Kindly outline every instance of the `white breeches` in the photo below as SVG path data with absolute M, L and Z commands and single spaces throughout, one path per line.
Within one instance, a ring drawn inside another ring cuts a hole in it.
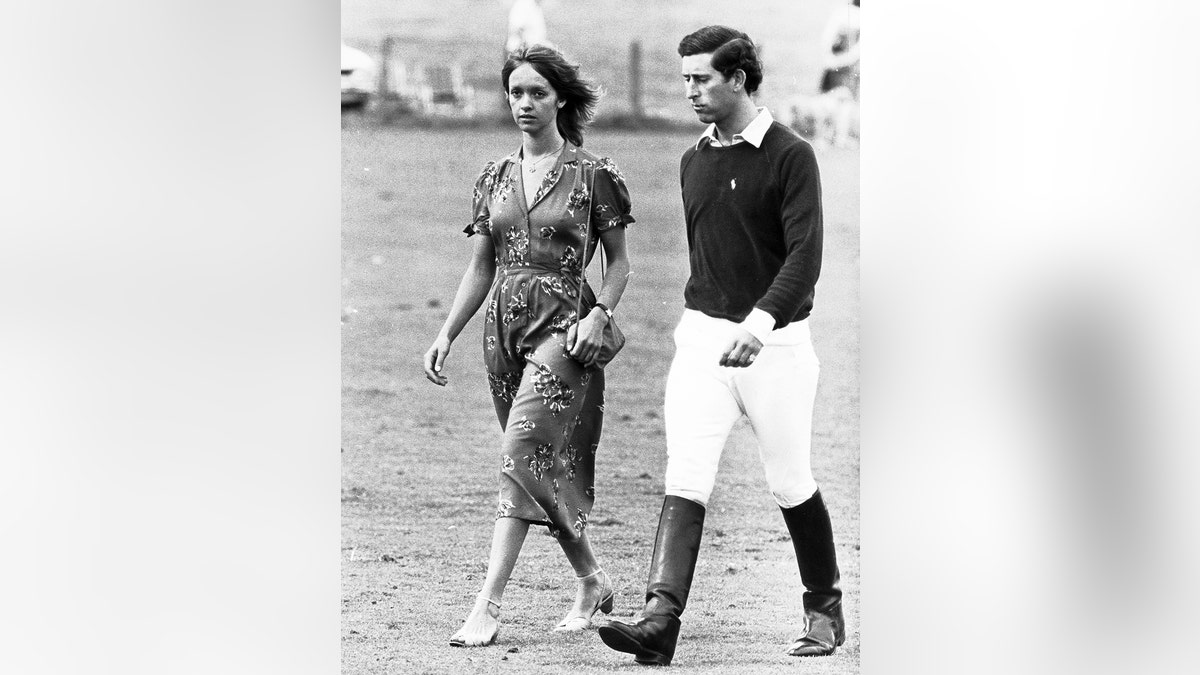
M 820 366 L 812 346 L 807 321 L 799 321 L 772 332 L 754 363 L 745 369 L 718 366 L 722 351 L 728 346 L 735 323 L 711 317 L 694 310 L 686 310 L 675 331 L 676 352 L 667 380 L 664 411 L 668 458 L 665 480 L 666 494 L 686 498 L 706 505 L 715 483 L 720 457 L 731 429 L 744 414 L 751 421 L 769 488 L 779 506 L 789 508 L 807 500 L 818 490 L 809 465 L 813 410 Z

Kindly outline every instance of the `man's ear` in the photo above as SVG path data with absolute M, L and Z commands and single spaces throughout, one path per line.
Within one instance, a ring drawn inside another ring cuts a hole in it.
M 733 84 L 734 91 L 739 91 L 744 89 L 747 78 L 746 73 L 741 69 L 736 69 L 729 79 Z

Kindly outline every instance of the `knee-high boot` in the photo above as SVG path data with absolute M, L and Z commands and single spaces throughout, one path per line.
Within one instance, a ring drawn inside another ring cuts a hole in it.
M 680 616 L 684 611 L 693 577 L 702 535 L 705 507 L 688 499 L 669 495 L 664 498 L 647 585 L 646 600 L 641 619 L 635 624 L 611 622 L 597 631 L 605 644 L 616 650 L 635 654 L 635 662 L 646 665 L 669 665 L 673 657 L 680 629 Z
M 794 656 L 819 656 L 832 654 L 846 640 L 839 584 L 840 579 L 829 514 L 819 489 L 810 499 L 795 507 L 781 509 L 793 543 L 802 582 L 805 587 L 803 602 L 805 613 L 805 632 L 794 641 L 787 653 Z

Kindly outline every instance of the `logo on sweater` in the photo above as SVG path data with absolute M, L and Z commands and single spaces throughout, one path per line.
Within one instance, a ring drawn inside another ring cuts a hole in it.
M 734 179 L 731 179 L 731 190 L 735 190 L 736 188 L 736 178 L 732 178 Z

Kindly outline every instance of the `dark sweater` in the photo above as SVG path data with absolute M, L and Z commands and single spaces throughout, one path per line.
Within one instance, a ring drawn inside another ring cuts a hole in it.
M 819 172 L 812 146 L 776 120 L 764 136 L 760 149 L 745 141 L 728 147 L 711 147 L 707 141 L 688 149 L 682 157 L 680 175 L 690 257 L 691 275 L 685 288 L 685 306 L 715 317 L 741 322 L 756 306 L 774 316 L 776 328 L 807 318 L 813 306 L 814 288 L 820 272 L 822 249 L 822 210 Z

